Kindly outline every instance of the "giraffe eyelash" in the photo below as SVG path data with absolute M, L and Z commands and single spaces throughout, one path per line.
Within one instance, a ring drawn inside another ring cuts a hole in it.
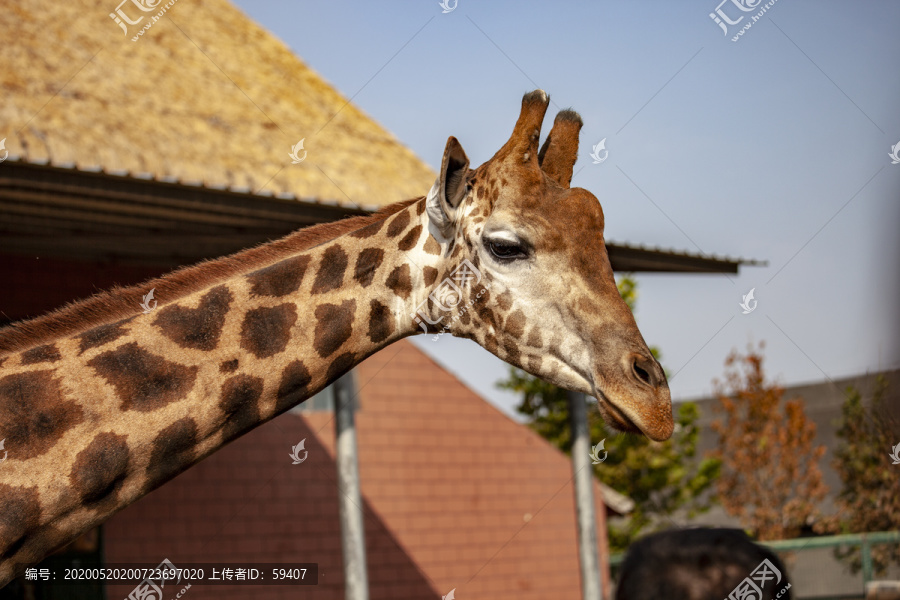
M 524 259 L 529 257 L 529 252 L 525 245 L 514 241 L 497 239 L 493 240 L 485 238 L 484 243 L 486 248 L 496 260 L 505 262 Z

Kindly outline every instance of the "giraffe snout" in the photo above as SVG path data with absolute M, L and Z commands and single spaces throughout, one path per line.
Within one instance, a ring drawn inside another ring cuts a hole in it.
M 625 376 L 632 390 L 618 406 L 647 437 L 655 441 L 661 441 L 669 438 L 673 432 L 674 426 L 670 391 L 665 373 L 661 366 L 649 352 L 633 351 L 627 356 L 624 366 Z
M 598 409 L 608 425 L 617 430 L 643 434 L 653 441 L 664 441 L 672 435 L 674 428 L 674 422 L 671 403 L 671 396 L 665 372 L 647 349 L 643 351 L 637 349 L 624 352 L 616 368 L 598 372 L 596 378 Z

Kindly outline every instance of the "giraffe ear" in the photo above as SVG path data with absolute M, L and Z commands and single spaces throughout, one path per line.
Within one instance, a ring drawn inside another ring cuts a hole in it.
M 548 177 L 564 188 L 569 187 L 573 173 L 573 168 L 577 158 L 579 139 L 579 133 L 583 123 L 579 114 L 571 110 L 563 110 L 556 116 L 553 127 L 539 153 L 538 158 L 541 168 Z
M 447 142 L 444 153 L 440 173 L 427 197 L 426 208 L 430 221 L 435 225 L 444 237 L 449 237 L 453 234 L 456 210 L 467 194 L 466 176 L 468 172 L 469 161 L 460 143 L 456 138 L 451 136 Z

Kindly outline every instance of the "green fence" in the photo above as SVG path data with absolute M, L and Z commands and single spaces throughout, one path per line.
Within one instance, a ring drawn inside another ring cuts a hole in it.
M 788 540 L 770 541 L 757 543 L 769 547 L 778 554 L 825 548 L 832 548 L 840 546 L 852 546 L 861 548 L 862 575 L 863 581 L 862 590 L 865 590 L 865 584 L 874 579 L 871 551 L 873 545 L 888 544 L 900 544 L 900 531 L 892 531 L 817 537 L 799 538 Z M 794 593 L 795 598 L 806 600 L 848 600 L 852 598 L 864 598 L 864 592 L 862 591 L 857 595 L 815 596 L 806 596 Z M 616 572 L 624 559 L 624 553 L 617 553 L 610 556 L 610 565 Z

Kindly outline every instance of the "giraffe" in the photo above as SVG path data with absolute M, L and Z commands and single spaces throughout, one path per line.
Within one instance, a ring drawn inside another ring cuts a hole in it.
M 582 121 L 575 111 L 560 111 L 542 148 L 537 147 L 549 97 L 540 89 L 525 95 L 511 137 L 492 158 L 474 170 L 457 138 L 448 138 L 437 179 L 427 195 L 391 205 L 378 213 L 299 230 L 277 241 L 179 270 L 140 286 L 112 289 L 43 316 L 0 330 L 0 434 L 9 457 L 0 466 L 0 586 L 59 546 L 64 545 L 239 436 L 305 400 L 378 350 L 415 333 L 445 331 L 474 341 L 507 362 L 562 387 L 596 397 L 607 424 L 664 441 L 674 428 L 666 375 L 649 350 L 616 287 L 603 239 L 604 219 L 600 201 L 586 189 L 570 188 Z M 139 300 L 152 288 L 159 305 L 148 312 Z M 450 317 L 447 304 L 466 307 Z

